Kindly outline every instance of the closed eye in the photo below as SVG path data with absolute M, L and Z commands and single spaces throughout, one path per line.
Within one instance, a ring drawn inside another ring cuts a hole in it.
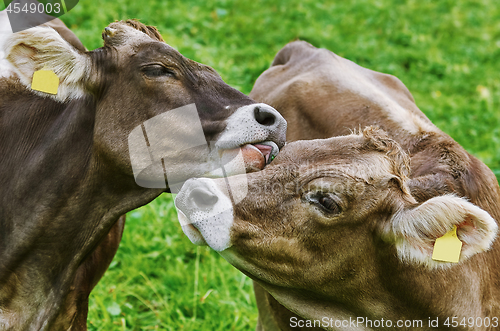
M 147 77 L 152 78 L 166 76 L 175 76 L 175 73 L 170 69 L 158 64 L 153 64 L 151 65 L 147 65 L 142 68 L 142 71 Z

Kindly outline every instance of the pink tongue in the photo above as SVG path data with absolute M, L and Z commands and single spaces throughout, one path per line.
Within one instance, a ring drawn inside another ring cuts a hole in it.
M 272 147 L 267 145 L 255 144 L 254 146 L 261 151 L 261 152 L 265 159 L 265 163 L 267 164 L 270 156 L 272 152 Z
M 242 152 L 247 172 L 258 170 L 262 170 L 266 164 L 266 157 L 260 149 L 253 145 L 248 144 L 241 147 L 241 152 Z
M 236 152 L 241 151 L 243 156 L 246 172 L 250 172 L 264 169 L 264 168 L 268 162 L 272 152 L 272 147 L 267 145 L 257 144 L 253 145 L 251 144 L 247 144 L 237 149 L 231 150 L 226 150 L 225 154 L 231 151 L 235 151 Z

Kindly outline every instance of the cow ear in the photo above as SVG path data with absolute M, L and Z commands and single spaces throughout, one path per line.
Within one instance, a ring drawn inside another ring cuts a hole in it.
M 417 206 L 404 209 L 397 213 L 391 221 L 391 227 L 390 231 L 394 239 L 399 257 L 404 261 L 423 264 L 430 268 L 450 266 L 454 263 L 431 260 L 436 239 L 441 237 L 455 226 L 457 227 L 457 237 L 462 241 L 462 246 L 459 263 L 478 253 L 488 250 L 494 241 L 498 230 L 497 222 L 484 210 L 462 198 L 451 195 L 445 195 L 432 198 Z
M 13 65 L 15 73 L 19 76 L 21 83 L 30 89 L 34 72 L 42 69 L 47 70 L 51 70 L 59 77 L 59 87 L 57 95 L 52 95 L 43 93 L 40 95 L 51 96 L 60 101 L 83 94 L 85 84 L 88 79 L 91 61 L 88 55 L 79 51 L 62 38 L 54 29 L 40 26 L 34 28 L 15 33 L 11 35 L 4 45 L 5 55 L 6 59 Z

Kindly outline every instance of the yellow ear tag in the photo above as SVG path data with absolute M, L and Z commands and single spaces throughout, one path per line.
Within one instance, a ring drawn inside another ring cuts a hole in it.
M 55 73 L 51 70 L 42 69 L 34 72 L 32 80 L 31 89 L 47 93 L 53 94 L 57 94 L 59 83 L 59 79 Z
M 457 231 L 457 227 L 454 225 L 453 229 L 448 232 L 443 236 L 436 239 L 433 252 L 432 259 L 434 260 L 448 262 L 458 263 L 459 261 L 462 246 L 462 242 L 458 239 L 456 231 Z

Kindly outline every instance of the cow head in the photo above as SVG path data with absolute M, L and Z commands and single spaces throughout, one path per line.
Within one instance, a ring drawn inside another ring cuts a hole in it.
M 245 198 L 235 205 L 230 204 L 234 190 L 226 190 L 224 181 L 208 179 L 189 180 L 175 199 L 181 222 L 190 224 L 189 236 L 196 244 L 208 243 L 232 264 L 259 282 L 272 294 L 286 301 L 281 294 L 295 290 L 293 297 L 306 293 L 341 301 L 364 295 L 363 285 L 379 284 L 381 276 L 389 269 L 380 271 L 381 265 L 395 264 L 406 268 L 439 274 L 439 269 L 452 268 L 452 263 L 431 260 L 434 242 L 454 226 L 458 226 L 458 237 L 463 243 L 461 263 L 478 253 L 489 249 L 497 233 L 497 224 L 487 212 L 460 197 L 451 195 L 439 196 L 419 204 L 410 194 L 407 186 L 408 158 L 397 143 L 391 139 L 381 130 L 369 127 L 360 134 L 336 137 L 330 139 L 292 142 L 287 145 L 273 163 L 260 172 L 236 177 L 248 182 L 248 191 Z
M 258 104 L 243 94 L 227 85 L 213 69 L 186 58 L 162 40 L 161 36 L 155 28 L 146 26 L 136 21 L 110 23 L 103 33 L 104 47 L 88 52 L 83 52 L 73 47 L 54 30 L 46 27 L 38 27 L 13 34 L 4 46 L 7 60 L 12 64 L 21 84 L 30 89 L 33 72 L 43 69 L 51 70 L 58 76 L 60 83 L 57 95 L 33 91 L 41 97 L 48 98 L 67 105 L 76 105 L 95 118 L 93 138 L 94 153 L 100 157 L 100 164 L 111 164 L 114 173 L 130 177 L 133 172 L 139 185 L 147 187 L 166 188 L 164 174 L 169 173 L 176 182 L 181 182 L 187 178 L 206 173 L 217 176 L 221 159 L 229 162 L 235 155 L 234 150 L 243 146 L 243 156 L 247 156 L 246 171 L 261 167 L 284 145 L 286 122 L 273 108 L 264 104 Z M 172 116 L 163 116 L 175 109 L 179 110 Z M 133 131 L 140 141 L 131 138 Z M 170 169 L 164 169 L 168 159 Z M 223 153 L 233 151 L 224 158 Z M 162 184 L 156 183 L 160 175 Z

